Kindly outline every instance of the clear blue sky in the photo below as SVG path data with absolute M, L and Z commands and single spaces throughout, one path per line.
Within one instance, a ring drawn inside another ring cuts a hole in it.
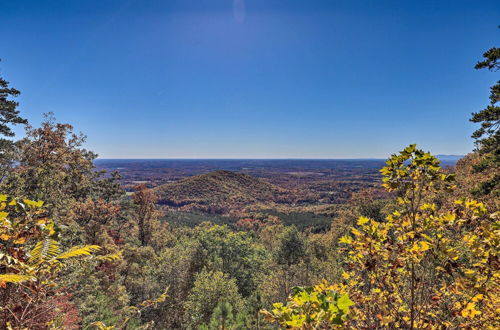
M 104 158 L 330 158 L 385 157 L 413 142 L 436 154 L 466 154 L 473 146 L 470 135 L 475 126 L 467 121 L 472 111 L 479 110 L 488 103 L 489 87 L 499 76 L 495 73 L 474 70 L 473 66 L 487 48 L 500 45 L 500 1 L 405 1 L 235 0 L 23 1 L 0 0 L 1 74 L 21 91 L 21 112 L 35 125 L 39 124 L 44 112 L 53 111 L 59 121 L 73 123 L 76 129 L 88 135 L 87 146 Z

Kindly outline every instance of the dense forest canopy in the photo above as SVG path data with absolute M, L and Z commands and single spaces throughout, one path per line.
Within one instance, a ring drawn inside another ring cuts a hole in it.
M 20 115 L 14 98 L 20 93 L 0 77 L 0 131 L 1 139 L 0 226 L 0 324 L 7 329 L 262 329 L 286 328 L 307 329 L 445 328 L 496 329 L 500 328 L 500 266 L 498 256 L 500 233 L 499 212 L 500 82 L 491 87 L 490 105 L 472 115 L 471 121 L 481 125 L 473 135 L 477 149 L 459 161 L 453 169 L 442 167 L 435 156 L 412 145 L 390 157 L 380 172 L 382 179 L 379 186 L 351 193 L 348 202 L 337 205 L 333 210 L 324 205 L 307 207 L 318 195 L 297 196 L 296 187 L 283 188 L 245 174 L 222 171 L 161 185 L 153 189 L 144 184 L 137 184 L 129 195 L 120 184 L 119 174 L 96 171 L 94 164 L 96 154 L 83 148 L 85 137 L 74 132 L 71 125 L 58 123 L 50 113 L 40 127 L 31 127 Z M 196 205 L 196 210 L 241 218 L 233 223 L 214 224 L 204 212 L 197 213 L 195 226 L 173 225 L 169 214 L 162 211 L 162 203 L 180 207 Z M 330 225 L 314 232 L 309 226 L 288 225 L 281 219 L 287 211 L 300 212 L 332 216 Z M 491 48 L 475 67 L 496 72 L 499 68 L 499 48 Z M 25 125 L 26 135 L 22 140 L 13 141 L 12 125 Z

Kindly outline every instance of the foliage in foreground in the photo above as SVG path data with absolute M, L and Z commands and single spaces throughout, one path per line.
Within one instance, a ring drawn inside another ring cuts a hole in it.
M 386 189 L 397 193 L 398 209 L 381 221 L 360 216 L 350 235 L 343 236 L 340 241 L 344 246 L 346 272 L 342 274 L 344 281 L 330 287 L 331 292 L 347 292 L 354 302 L 352 315 L 348 318 L 326 314 L 331 308 L 332 299 L 325 301 L 318 298 L 317 288 L 295 289 L 287 305 L 275 304 L 273 312 L 263 311 L 269 320 L 278 322 L 281 326 L 305 329 L 341 324 L 345 320 L 344 325 L 355 328 L 447 328 L 451 327 L 472 328 L 500 328 L 499 310 L 500 302 L 500 275 L 498 253 L 500 238 L 500 224 L 497 213 L 489 213 L 483 203 L 467 199 L 457 200 L 451 209 L 441 209 L 434 201 L 439 191 L 453 188 L 453 176 L 443 173 L 436 158 L 411 145 L 398 155 L 393 155 L 382 170 Z
M 266 320 L 272 323 L 276 322 L 281 326 L 285 328 L 315 329 L 330 328 L 342 325 L 349 314 L 350 308 L 354 303 L 349 298 L 347 293 L 339 294 L 332 285 L 331 287 L 325 282 L 313 287 L 294 287 L 290 296 L 286 304 L 280 303 L 275 303 L 271 312 L 265 310 L 261 312 L 265 315 Z
M 57 229 L 52 221 L 45 217 L 45 212 L 42 207 L 42 202 L 36 202 L 29 200 L 20 200 L 4 195 L 0 195 L 0 270 L 0 286 L 2 290 L 0 314 L 0 322 L 15 328 L 33 328 L 59 325 L 64 326 L 65 310 L 61 310 L 62 304 L 58 303 L 58 297 L 62 292 L 58 290 L 57 282 L 62 271 L 75 258 L 89 256 L 101 248 L 95 245 L 73 246 L 62 253 L 57 237 Z

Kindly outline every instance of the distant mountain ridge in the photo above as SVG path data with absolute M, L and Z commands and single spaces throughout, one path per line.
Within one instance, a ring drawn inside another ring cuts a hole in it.
M 438 154 L 440 155 L 435 156 L 442 161 L 452 162 L 456 162 L 465 156 L 463 155 L 452 155 Z

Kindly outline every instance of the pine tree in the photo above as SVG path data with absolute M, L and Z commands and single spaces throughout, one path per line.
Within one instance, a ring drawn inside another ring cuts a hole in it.
M 480 123 L 481 127 L 474 132 L 472 136 L 476 141 L 477 150 L 483 157 L 481 162 L 475 166 L 475 171 L 487 173 L 490 172 L 495 173 L 485 181 L 480 183 L 474 192 L 484 195 L 492 193 L 496 195 L 500 193 L 499 189 L 500 179 L 499 169 L 500 159 L 500 107 L 497 105 L 500 100 L 500 81 L 496 81 L 498 82 L 490 88 L 490 103 L 487 107 L 480 111 L 472 114 L 471 122 Z M 475 69 L 487 69 L 496 73 L 500 68 L 500 48 L 493 47 L 483 54 L 484 60 L 477 63 Z

